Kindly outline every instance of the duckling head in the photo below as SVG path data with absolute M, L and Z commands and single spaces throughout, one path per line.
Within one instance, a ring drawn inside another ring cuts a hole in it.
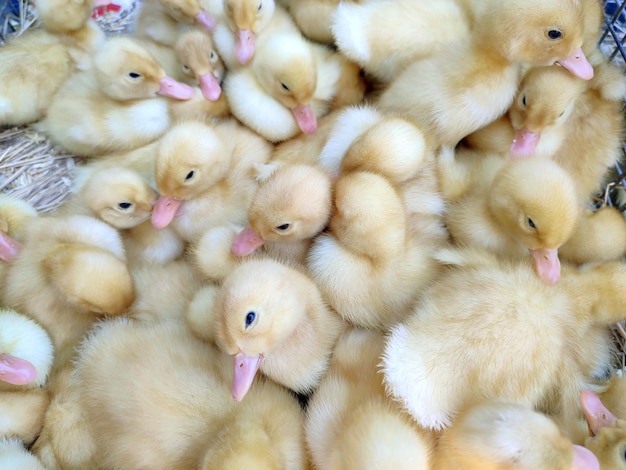
M 159 0 L 169 15 L 179 23 L 188 24 L 195 23 L 203 29 L 209 32 L 213 31 L 216 25 L 215 19 L 200 6 L 198 0 Z
M 215 305 L 216 319 L 216 343 L 222 351 L 234 357 L 234 375 L 231 392 L 235 400 L 241 401 L 249 389 L 263 360 L 274 353 L 284 340 L 292 334 L 305 314 L 306 300 L 294 279 L 294 270 L 276 261 L 268 259 L 246 260 L 240 265 L 226 278 L 217 294 Z
M 37 211 L 31 204 L 23 200 L 7 194 L 0 194 L 0 260 L 9 262 L 16 258 L 21 250 L 21 244 L 18 240 L 20 234 L 28 222 L 37 216 Z
M 576 202 L 574 183 L 566 172 L 549 159 L 526 159 L 510 160 L 496 176 L 491 187 L 487 210 L 512 239 L 529 249 L 533 257 L 537 273 L 545 282 L 554 283 L 560 278 L 560 262 L 558 258 L 558 249 L 571 235 L 579 215 L 579 209 Z
M 191 78 L 198 80 L 204 97 L 211 101 L 217 100 L 221 94 L 221 82 L 224 76 L 225 69 L 224 65 L 215 48 L 211 36 L 197 29 L 183 33 L 179 38 L 175 46 L 175 51 L 178 58 L 182 65 L 183 72 Z
M 226 20 L 229 27 L 235 35 L 235 53 L 238 61 L 242 64 L 246 64 L 252 59 L 255 49 L 255 43 L 256 35 L 262 31 L 269 23 L 274 13 L 275 8 L 275 4 L 274 0 L 225 0 Z
M 626 469 L 626 421 L 617 418 L 607 409 L 596 394 L 588 390 L 583 390 L 581 393 L 581 401 L 583 410 L 588 426 L 589 432 L 589 436 L 585 441 L 585 446 L 597 456 L 602 468 L 621 469 Z

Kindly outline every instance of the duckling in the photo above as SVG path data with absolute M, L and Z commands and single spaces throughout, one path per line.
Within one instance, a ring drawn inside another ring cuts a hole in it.
M 323 26 L 331 30 L 332 37 L 339 50 L 349 58 L 359 64 L 367 73 L 383 83 L 389 83 L 411 63 L 437 54 L 447 44 L 464 40 L 470 35 L 470 26 L 463 7 L 455 0 L 447 0 L 435 2 L 414 2 L 410 0 L 393 1 L 301 2 L 289 2 L 296 4 L 303 3 L 307 4 L 334 3 L 330 21 Z M 306 11 L 303 5 L 297 7 Z
M 249 468 L 245 466 L 221 467 L 228 462 L 256 462 L 252 468 L 280 468 L 299 470 L 304 468 L 303 414 L 295 398 L 282 388 L 268 381 L 257 381 L 250 391 L 250 400 L 240 404 L 234 402 L 225 387 L 232 375 L 230 360 L 213 345 L 194 338 L 182 322 L 143 323 L 122 318 L 101 323 L 82 345 L 67 397 L 75 393 L 76 402 L 67 402 L 80 412 L 74 416 L 64 415 L 65 422 L 55 423 L 59 429 L 72 423 L 80 426 L 81 435 L 90 438 L 93 446 L 81 449 L 83 453 L 64 451 L 64 445 L 73 450 L 69 437 L 56 433 L 50 443 L 62 467 L 93 468 L 97 463 L 108 469 L 128 465 L 134 468 Z M 145 419 L 147 410 L 158 410 L 150 421 Z M 128 357 L 133 357 L 134 367 L 128 367 Z M 163 383 L 162 379 L 164 372 L 170 379 Z
M 351 327 L 337 341 L 329 369 L 317 389 L 308 402 L 305 429 L 307 442 L 315 467 L 332 469 L 349 468 L 372 469 L 377 468 L 430 469 L 430 456 L 434 448 L 434 439 L 423 429 L 419 428 L 397 403 L 387 396 L 378 366 L 384 347 L 385 336 L 379 332 Z
M 61 44 L 55 37 L 42 30 L 36 29 L 28 31 L 4 45 L 0 50 L 0 81 L 4 84 L 0 93 L 0 125 L 22 125 L 37 121 L 44 117 L 52 98 L 72 72 L 73 66 L 72 59 L 66 47 Z
M 444 218 L 451 237 L 459 245 L 479 245 L 487 249 L 494 250 L 507 256 L 527 256 L 528 250 L 532 256 L 538 276 L 547 283 L 556 283 L 560 276 L 560 265 L 558 250 L 569 238 L 573 232 L 580 212 L 576 200 L 576 193 L 574 182 L 560 166 L 550 160 L 538 159 L 504 160 L 497 156 L 491 156 L 500 168 L 491 179 L 488 189 L 479 185 L 459 200 L 449 205 Z
M 3 308 L 0 312 L 0 407 L 1 411 L 0 430 L 0 437 L 9 436 L 18 438 L 26 445 L 32 444 L 41 430 L 45 411 L 49 401 L 48 393 L 44 388 L 53 363 L 54 348 L 47 332 L 35 321 L 13 309 Z
M 253 168 L 255 164 L 266 163 L 271 154 L 271 145 L 263 139 L 234 120 L 223 120 L 207 124 L 191 121 L 180 123 L 174 126 L 160 139 L 156 159 L 156 183 L 160 196 L 152 212 L 152 224 L 159 229 L 170 225 L 182 239 L 188 242 L 195 242 L 207 229 L 227 223 L 246 224 L 248 206 L 258 184 L 254 177 Z
M 209 313 L 216 343 L 221 350 L 233 357 L 234 375 L 231 392 L 235 401 L 241 401 L 249 390 L 258 370 L 268 377 L 298 393 L 307 393 L 316 388 L 327 369 L 335 342 L 346 326 L 338 315 L 327 307 L 316 285 L 303 271 L 270 259 L 251 259 L 244 261 L 225 278 L 215 297 L 213 311 Z M 280 315 L 285 310 L 290 312 L 288 317 Z
M 4 468 L 10 468 L 14 470 L 47 470 L 38 459 L 24 447 L 24 445 L 19 439 L 13 438 L 0 438 L 0 465 Z
M 287 140 L 302 132 L 306 134 L 316 133 L 317 119 L 330 111 L 331 102 L 340 94 L 338 85 L 343 74 L 354 74 L 354 71 L 338 53 L 334 53 L 324 46 L 311 44 L 304 39 L 299 32 L 279 32 L 274 34 L 258 47 L 252 60 L 248 66 L 234 70 L 230 70 L 224 81 L 224 90 L 233 115 L 243 123 L 268 140 L 275 143 Z M 354 95 L 352 90 L 348 90 L 348 95 L 342 97 L 341 104 L 356 98 L 360 102 L 361 93 Z
M 134 31 L 137 36 L 149 38 L 162 45 L 173 47 L 181 34 L 190 29 L 195 25 L 210 33 L 215 29 L 216 19 L 201 6 L 198 0 L 148 0 L 142 4 L 134 26 Z
M 414 212 L 405 205 L 404 198 L 411 199 L 414 195 L 410 191 L 401 193 L 382 176 L 372 172 L 356 171 L 340 176 L 334 187 L 334 208 L 330 219 L 328 232 L 318 235 L 314 240 L 307 257 L 307 268 L 332 307 L 348 322 L 362 327 L 384 329 L 404 318 L 426 285 L 437 272 L 436 263 L 431 257 L 431 245 L 424 240 L 432 241 L 434 245 L 439 234 L 432 236 L 428 233 L 432 228 L 412 227 Z M 417 195 L 418 204 L 422 204 L 423 195 Z
M 76 73 L 69 78 L 52 100 L 46 118 L 38 123 L 38 129 L 48 134 L 52 140 L 74 154 L 91 156 L 137 148 L 158 138 L 170 124 L 166 100 L 156 96 L 167 96 L 178 99 L 189 99 L 193 94 L 192 88 L 167 76 L 154 57 L 130 38 L 124 37 L 111 37 L 94 58 L 92 69 Z
M 73 215 L 64 217 L 39 217 L 28 224 L 21 253 L 12 263 L 3 288 L 3 302 L 37 321 L 51 337 L 55 350 L 53 372 L 67 363 L 73 355 L 74 347 L 100 315 L 118 315 L 123 314 L 133 301 L 135 296 L 133 281 L 127 268 L 122 241 L 117 231 L 105 223 L 89 216 Z
M 218 100 L 221 95 L 221 83 L 224 77 L 225 69 L 224 65 L 216 50 L 212 37 L 202 30 L 196 29 L 181 34 L 176 43 L 174 49 L 178 59 L 182 65 L 183 73 L 200 85 L 203 95 L 207 100 L 214 101 Z
M 3 192 L 0 196 L 0 260 L 9 263 L 18 256 L 22 246 L 21 241 L 26 229 L 28 223 L 38 216 L 38 212 L 32 204 L 24 200 Z M 0 263 L 0 278 L 3 278 L 5 267 L 3 267 L 4 263 Z
M 562 259 L 579 265 L 592 262 L 603 262 L 623 258 L 626 254 L 626 220 L 621 212 L 614 207 L 604 206 L 596 211 L 587 209 L 582 213 L 572 234 L 565 244 L 561 246 L 559 252 Z
M 229 117 L 231 116 L 229 103 L 224 93 L 221 93 L 218 99 L 214 101 L 207 100 L 201 88 L 197 86 L 192 86 L 194 94 L 189 100 L 168 100 L 168 107 L 172 122 L 191 121 L 191 120 L 200 121 L 208 120 L 218 117 Z
M 331 29 L 332 19 L 334 13 L 341 1 L 337 0 L 282 0 L 281 2 L 293 18 L 295 23 L 306 37 L 316 42 L 330 44 L 334 44 L 335 40 Z
M 622 262 L 603 263 L 585 270 L 568 269 L 557 284 L 547 285 L 535 276 L 530 262 L 503 258 L 485 250 L 445 249 L 436 256 L 449 268 L 426 292 L 407 320 L 392 327 L 385 348 L 382 367 L 388 392 L 403 403 L 410 414 L 423 426 L 438 430 L 448 428 L 461 410 L 478 398 L 506 400 L 533 407 L 545 407 L 559 423 L 577 422 L 580 411 L 578 399 L 581 388 L 598 388 L 599 384 L 588 368 L 591 362 L 604 358 L 604 368 L 610 367 L 610 355 L 603 347 L 591 348 L 580 345 L 595 337 L 597 324 L 606 326 L 623 318 L 621 285 L 626 272 Z M 519 361 L 519 357 L 532 357 L 533 361 Z
M 261 182 L 251 202 L 248 212 L 249 227 L 240 232 L 233 242 L 232 251 L 236 256 L 247 256 L 265 243 L 266 252 L 298 262 L 303 263 L 309 246 L 313 238 L 324 229 L 330 217 L 332 203 L 331 198 L 331 182 L 327 173 L 313 166 L 292 164 L 282 166 Z
M 451 43 L 434 55 L 409 65 L 383 92 L 377 102 L 382 109 L 404 113 L 423 127 L 435 140 L 436 145 L 455 146 L 466 136 L 504 114 L 512 102 L 519 84 L 523 65 L 550 65 L 557 63 L 582 79 L 593 78 L 593 69 L 580 48 L 583 41 L 582 6 L 566 0 L 560 0 L 550 4 L 516 0 L 511 2 L 482 2 L 476 15 L 474 28 L 468 41 Z
M 475 470 L 488 468 L 503 470 L 507 469 L 580 470 L 600 470 L 598 460 L 593 453 L 581 446 L 573 445 L 549 417 L 530 408 L 516 403 L 500 401 L 478 403 L 467 408 L 439 438 L 433 468 L 444 470 L 452 469 Z
M 607 409 L 598 396 L 594 392 L 584 389 L 581 393 L 581 401 L 583 410 L 588 424 L 589 436 L 585 441 L 585 446 L 596 455 L 602 468 L 619 469 L 626 468 L 626 460 L 623 449 L 626 442 L 626 421 L 623 419 L 619 419 Z
M 249 63 L 253 58 L 255 51 L 266 36 L 284 30 L 290 32 L 298 32 L 297 27 L 287 12 L 281 7 L 276 5 L 274 0 L 223 0 L 223 21 L 219 22 L 213 35 L 219 52 L 229 70 L 233 70 Z
M 189 250 L 191 257 L 191 261 L 196 269 L 203 275 L 205 279 L 214 282 L 220 282 L 229 274 L 233 271 L 240 262 L 240 258 L 232 253 L 232 247 L 236 238 L 245 228 L 237 224 L 229 223 L 224 225 L 214 227 L 206 230 L 196 243 L 192 244 Z

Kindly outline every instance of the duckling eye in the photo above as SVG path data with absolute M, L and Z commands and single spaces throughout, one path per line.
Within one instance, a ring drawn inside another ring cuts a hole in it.
M 256 319 L 256 313 L 253 311 L 251 311 L 247 313 L 245 320 L 245 327 L 246 329 L 252 325 Z
M 552 40 L 556 40 L 562 37 L 562 33 L 560 30 L 556 29 L 552 29 L 547 32 L 548 37 Z
M 277 229 L 278 230 L 283 231 L 287 230 L 290 226 L 290 224 L 288 223 L 286 223 L 276 227 Z
M 122 202 L 118 204 L 118 207 L 122 210 L 126 210 L 132 207 L 132 203 L 128 202 Z
M 624 461 L 626 461 L 626 447 L 623 447 L 621 450 L 621 456 Z
M 527 103 L 526 100 L 526 95 L 523 95 L 522 99 L 521 103 L 522 101 L 522 106 L 525 107 L 526 107 Z
M 214 51 L 212 50 L 211 49 L 209 57 L 210 61 L 214 61 L 216 59 L 216 55 Z
M 281 81 L 281 85 L 284 90 L 288 92 L 290 91 L 289 87 L 285 84 L 282 82 Z
M 182 67 L 183 72 L 188 73 L 190 72 L 190 68 L 187 65 L 183 64 Z
M 528 224 L 532 229 L 536 229 L 536 226 L 534 222 L 531 218 L 527 218 L 529 219 L 527 220 Z
M 191 180 L 194 176 L 195 173 L 194 170 L 192 170 L 186 175 L 185 180 L 186 181 L 187 181 Z
M 257 12 L 258 10 L 259 12 L 262 8 L 262 2 L 260 2 L 258 8 Z
M 559 116 L 560 117 L 562 117 L 564 115 L 565 111 L 564 111 L 560 113 Z
M 131 72 L 127 75 L 132 79 L 137 79 L 141 77 L 141 74 L 135 72 Z

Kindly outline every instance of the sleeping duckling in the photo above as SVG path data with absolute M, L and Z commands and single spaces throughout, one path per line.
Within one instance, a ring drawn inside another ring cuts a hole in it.
M 72 59 L 66 47 L 61 44 L 55 37 L 42 30 L 31 30 L 9 42 L 0 49 L 0 81 L 3 85 L 0 94 L 0 125 L 22 125 L 37 121 L 45 116 L 48 107 L 53 97 L 70 75 L 73 68 Z
M 447 44 L 465 40 L 470 34 L 468 20 L 462 6 L 455 0 L 449 0 L 430 2 L 417 2 L 409 0 L 383 1 L 332 1 L 288 2 L 296 4 L 321 4 L 334 3 L 331 21 L 321 26 L 330 29 L 338 49 L 349 58 L 357 63 L 370 75 L 384 83 L 389 83 L 409 65 L 414 62 L 436 54 Z M 307 9 L 298 5 L 298 9 Z
M 217 292 L 213 309 L 208 311 L 216 343 L 221 350 L 232 356 L 235 375 L 232 384 L 232 395 L 235 400 L 241 401 L 251 386 L 258 370 L 268 377 L 298 393 L 309 393 L 316 387 L 327 369 L 336 340 L 346 326 L 338 315 L 327 307 L 317 287 L 309 277 L 302 271 L 270 259 L 252 259 L 244 261 L 228 275 Z M 289 311 L 288 317 L 282 314 Z
M 582 6 L 578 2 L 575 6 L 568 0 L 559 0 L 549 4 L 536 0 L 532 2 L 516 0 L 503 3 L 498 1 L 481 2 L 470 40 L 451 43 L 435 55 L 410 65 L 385 89 L 377 103 L 385 110 L 400 112 L 416 122 L 434 138 L 436 145 L 454 146 L 466 136 L 504 114 L 513 100 L 520 80 L 523 65 L 551 65 L 558 63 L 580 78 L 589 79 L 593 76 L 593 69 L 580 48 L 583 41 Z
M 38 459 L 24 447 L 24 445 L 18 438 L 0 438 L 0 467 L 15 470 L 47 470 Z
M 247 403 L 236 403 L 228 393 L 227 384 L 232 376 L 231 361 L 213 345 L 194 338 L 182 322 L 145 323 L 120 319 L 101 323 L 82 345 L 67 395 L 67 405 L 78 412 L 74 415 L 60 414 L 49 443 L 62 468 L 116 468 L 120 467 L 181 469 L 186 468 L 263 468 L 301 470 L 305 468 L 305 450 L 303 436 L 303 414 L 295 398 L 284 389 L 269 381 L 257 381 L 251 389 Z M 75 451 L 76 439 L 58 432 L 65 428 L 80 432 L 76 437 L 84 441 L 86 435 L 90 445 Z M 250 464 L 229 466 L 236 462 Z
M 192 29 L 195 25 L 210 33 L 215 29 L 216 21 L 212 15 L 202 8 L 198 0 L 149 0 L 143 2 L 135 23 L 134 31 L 137 36 L 145 36 L 163 45 L 173 47 L 181 33 Z
M 541 279 L 548 283 L 557 282 L 560 276 L 560 263 L 557 251 L 569 238 L 574 230 L 579 214 L 574 183 L 567 173 L 552 161 L 541 159 L 503 160 L 498 156 L 490 156 L 501 168 L 493 177 L 488 188 L 479 185 L 459 200 L 449 205 L 445 214 L 446 225 L 453 240 L 460 245 L 478 245 L 508 256 L 527 256 L 528 252 L 532 255 L 537 273 Z
M 439 438 L 432 468 L 443 470 L 461 469 L 466 470 L 492 469 L 497 470 L 600 470 L 598 459 L 588 450 L 581 446 L 573 445 L 549 417 L 530 408 L 516 403 L 499 401 L 480 403 L 469 407 L 455 421 L 452 426 L 442 433 Z
M 624 258 L 626 254 L 626 220 L 623 214 L 615 208 L 609 206 L 605 206 L 595 211 L 588 209 L 582 213 L 572 234 L 565 244 L 561 246 L 559 253 L 561 258 L 569 262 L 581 265 L 592 262 L 602 262 Z
M 422 300 L 407 320 L 392 327 L 382 361 L 387 389 L 421 425 L 439 430 L 449 427 L 459 412 L 477 399 L 501 399 L 533 407 L 548 407 L 554 419 L 567 427 L 580 418 L 579 395 L 581 388 L 597 388 L 599 384 L 588 367 L 591 362 L 605 357 L 604 369 L 610 367 L 610 355 L 602 345 L 594 349 L 582 345 L 596 335 L 598 325 L 606 326 L 623 318 L 623 291 L 626 269 L 621 262 L 602 263 L 585 270 L 568 269 L 557 284 L 547 285 L 537 278 L 529 261 L 500 258 L 490 251 L 465 249 L 454 250 L 439 251 L 439 259 L 448 266 L 446 273 L 423 294 Z M 532 361 L 521 361 L 522 357 L 532 357 Z
M 49 401 L 47 392 L 44 388 L 53 363 L 54 348 L 47 332 L 36 322 L 12 309 L 5 308 L 0 311 L 0 418 L 0 437 L 9 436 L 18 438 L 26 445 L 32 444 L 41 430 L 45 411 Z
M 589 436 L 585 441 L 585 446 L 596 455 L 600 463 L 602 469 L 612 469 L 617 470 L 626 468 L 626 457 L 624 453 L 624 446 L 626 443 L 626 420 L 617 417 L 609 411 L 596 394 L 588 390 L 581 391 L 581 401 L 586 420 L 588 424 Z
M 73 355 L 75 346 L 100 315 L 119 315 L 124 313 L 135 297 L 133 282 L 127 267 L 122 242 L 117 231 L 105 223 L 88 216 L 75 215 L 63 217 L 38 217 L 27 226 L 21 253 L 13 262 L 7 275 L 3 295 L 3 303 L 38 321 L 50 336 L 55 347 L 54 370 L 66 364 Z
M 384 334 L 375 331 L 356 328 L 350 328 L 338 339 L 328 371 L 308 403 L 305 430 L 307 441 L 315 467 L 322 469 L 373 469 L 384 468 L 425 470 L 430 468 L 430 456 L 434 447 L 434 441 L 424 429 L 419 428 L 397 403 L 391 400 L 386 393 L 378 365 L 384 348 Z
M 221 83 L 225 72 L 225 68 L 223 63 L 214 47 L 214 42 L 210 35 L 201 30 L 195 29 L 181 34 L 176 43 L 174 48 L 178 59 L 182 65 L 182 71 L 191 79 L 199 83 L 203 95 L 207 100 L 214 101 L 218 100 L 221 94 Z
M 331 198 L 331 182 L 327 173 L 313 166 L 307 165 L 287 164 L 278 168 L 265 179 L 261 181 L 248 210 L 249 227 L 240 232 L 233 242 L 232 251 L 236 256 L 247 256 L 263 244 L 266 252 L 280 258 L 303 263 L 310 244 L 313 238 L 324 229 L 330 217 L 332 203 Z
M 152 213 L 152 224 L 159 229 L 170 225 L 183 240 L 190 242 L 196 241 L 207 229 L 227 223 L 247 224 L 247 212 L 250 201 L 258 185 L 253 171 L 254 165 L 266 163 L 271 154 L 271 145 L 266 141 L 234 120 L 223 120 L 207 124 L 191 121 L 183 122 L 174 126 L 159 141 L 156 159 L 156 185 L 160 195 Z
M 52 100 L 46 118 L 38 123 L 38 128 L 46 133 L 56 142 L 74 154 L 88 156 L 133 149 L 153 141 L 163 134 L 170 124 L 166 100 L 156 95 L 167 96 L 178 99 L 190 99 L 194 89 L 167 76 L 155 58 L 130 38 L 124 37 L 113 37 L 108 40 L 105 47 L 94 57 L 92 69 L 76 73 L 69 78 Z

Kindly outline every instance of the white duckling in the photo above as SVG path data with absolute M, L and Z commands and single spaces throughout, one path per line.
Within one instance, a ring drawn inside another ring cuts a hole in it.
M 64 45 L 60 43 L 58 39 L 42 30 L 31 30 L 9 42 L 0 49 L 0 81 L 4 84 L 0 93 L 0 125 L 21 125 L 34 122 L 44 117 L 52 98 L 72 72 L 73 66 L 72 58 Z
M 336 340 L 345 328 L 345 324 L 338 315 L 327 307 L 316 285 L 304 272 L 270 259 L 246 259 L 225 278 L 213 301 L 213 309 L 207 309 L 205 322 L 213 330 L 212 334 L 219 348 L 233 357 L 234 378 L 232 384 L 232 396 L 238 401 L 242 400 L 250 388 L 258 370 L 271 379 L 299 393 L 308 393 L 315 389 L 327 369 Z
M 440 251 L 440 259 L 450 267 L 423 296 L 421 301 L 407 320 L 392 327 L 382 361 L 388 391 L 399 400 L 420 425 L 439 430 L 449 427 L 459 412 L 478 399 L 502 399 L 533 407 L 548 407 L 558 422 L 564 423 L 565 429 L 579 418 L 578 398 L 581 388 L 598 387 L 589 365 L 603 358 L 610 363 L 610 356 L 602 345 L 580 346 L 596 336 L 598 324 L 606 326 L 623 318 L 622 302 L 625 271 L 622 262 L 609 262 L 581 271 L 568 269 L 557 284 L 547 285 L 535 275 L 529 261 L 499 258 L 491 252 L 467 250 Z M 533 361 L 520 361 L 520 357 L 532 357 Z
M 36 456 L 29 452 L 24 446 L 23 442 L 15 438 L 0 438 L 0 467 L 15 470 L 46 470 L 46 469 Z
M 167 101 L 157 95 L 167 96 L 178 99 L 189 99 L 193 94 L 192 88 L 165 75 L 164 70 L 152 55 L 128 37 L 114 37 L 107 40 L 106 46 L 93 58 L 93 69 L 76 73 L 69 78 L 52 100 L 46 118 L 38 123 L 38 129 L 47 133 L 54 141 L 75 154 L 90 156 L 137 148 L 155 140 L 162 135 L 170 124 Z
M 466 136 L 504 114 L 513 100 L 520 80 L 523 65 L 551 65 L 557 62 L 579 77 L 586 79 L 593 77 L 593 70 L 581 49 L 583 38 L 582 5 L 568 0 L 560 0 L 550 3 L 515 0 L 503 3 L 498 1 L 481 2 L 478 8 L 470 40 L 451 43 L 437 54 L 408 66 L 385 90 L 376 102 L 384 109 L 404 113 L 432 135 L 436 145 L 455 146 Z
M 249 203 L 258 185 L 253 169 L 256 164 L 266 163 L 271 154 L 271 145 L 266 141 L 234 120 L 222 120 L 207 124 L 195 121 L 182 122 L 174 126 L 159 141 L 156 160 L 156 185 L 160 195 L 152 214 L 152 224 L 159 229 L 171 225 L 183 240 L 190 242 L 196 241 L 207 229 L 227 223 L 246 223 Z

